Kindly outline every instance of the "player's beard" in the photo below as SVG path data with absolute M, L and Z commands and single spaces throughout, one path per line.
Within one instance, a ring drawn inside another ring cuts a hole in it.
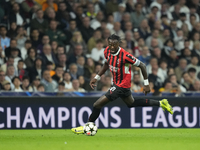
M 119 46 L 115 51 L 111 50 L 110 51 L 111 54 L 116 54 L 118 52 L 119 48 Z

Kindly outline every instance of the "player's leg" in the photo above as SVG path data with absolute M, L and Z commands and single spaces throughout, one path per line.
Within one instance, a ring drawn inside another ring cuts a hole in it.
M 167 100 L 168 99 L 164 99 L 160 101 L 151 99 L 141 99 L 143 98 L 138 99 L 134 99 L 132 96 L 132 95 L 129 96 L 121 99 L 126 103 L 126 104 L 129 108 L 133 107 L 137 107 L 152 106 L 158 106 L 163 107 L 161 108 L 165 111 L 166 109 L 169 113 L 173 114 L 173 112 L 172 108 L 169 104 Z
M 159 101 L 150 99 L 141 99 L 143 98 L 138 99 L 134 99 L 132 96 L 132 95 L 129 96 L 121 99 L 126 103 L 126 105 L 129 107 L 133 107 L 148 106 L 160 106 L 160 105 Z
M 95 121 L 98 117 L 100 113 L 102 107 L 104 106 L 109 102 L 111 101 L 104 95 L 105 96 L 100 97 L 93 105 L 93 109 L 92 113 L 89 118 L 88 121 L 89 122 L 95 122 Z
M 95 121 L 98 117 L 100 113 L 102 107 L 106 105 L 108 103 L 112 101 L 113 101 L 119 97 L 118 92 L 119 94 L 118 88 L 118 86 L 117 88 L 114 84 L 107 92 L 104 96 L 100 97 L 93 105 L 93 109 L 92 113 L 89 118 L 88 121 L 89 122 L 95 122 Z
M 100 113 L 102 107 L 108 103 L 109 102 L 111 101 L 104 95 L 105 96 L 100 97 L 93 105 L 93 109 L 92 113 L 89 118 L 88 122 L 94 122 L 98 117 Z M 77 134 L 82 134 L 84 133 L 83 128 L 83 126 L 78 126 L 80 127 L 72 128 L 71 131 Z

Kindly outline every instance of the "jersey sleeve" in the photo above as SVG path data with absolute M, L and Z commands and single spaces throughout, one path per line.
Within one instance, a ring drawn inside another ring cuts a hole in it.
M 107 52 L 106 48 L 104 51 L 104 56 L 106 60 L 107 58 L 107 54 L 106 50 Z
M 139 60 L 129 53 L 127 54 L 126 54 L 125 58 L 125 62 L 129 63 L 133 65 L 138 66 L 140 65 L 140 60 Z

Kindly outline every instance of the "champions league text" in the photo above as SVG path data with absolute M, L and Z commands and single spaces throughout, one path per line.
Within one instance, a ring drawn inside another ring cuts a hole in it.
M 183 107 L 175 106 L 173 107 L 174 115 L 170 115 L 169 113 L 164 113 L 161 108 L 152 107 L 134 108 L 129 109 L 124 106 L 123 107 L 115 106 L 102 108 L 101 114 L 95 123 L 100 128 L 183 128 L 200 128 L 200 107 Z M 4 107 L 0 106 L 0 129 L 17 129 L 45 128 L 49 129 L 54 128 L 65 128 L 63 129 L 74 127 L 80 125 L 84 125 L 87 121 L 88 117 L 92 112 L 91 108 L 87 106 L 77 107 L 31 107 L 26 107 L 21 106 L 17 107 Z

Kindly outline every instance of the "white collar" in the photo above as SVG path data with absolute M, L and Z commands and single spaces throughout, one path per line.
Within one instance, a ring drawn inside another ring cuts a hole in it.
M 118 55 L 121 49 L 121 48 L 120 46 L 118 50 L 115 54 L 110 54 L 114 56 Z

